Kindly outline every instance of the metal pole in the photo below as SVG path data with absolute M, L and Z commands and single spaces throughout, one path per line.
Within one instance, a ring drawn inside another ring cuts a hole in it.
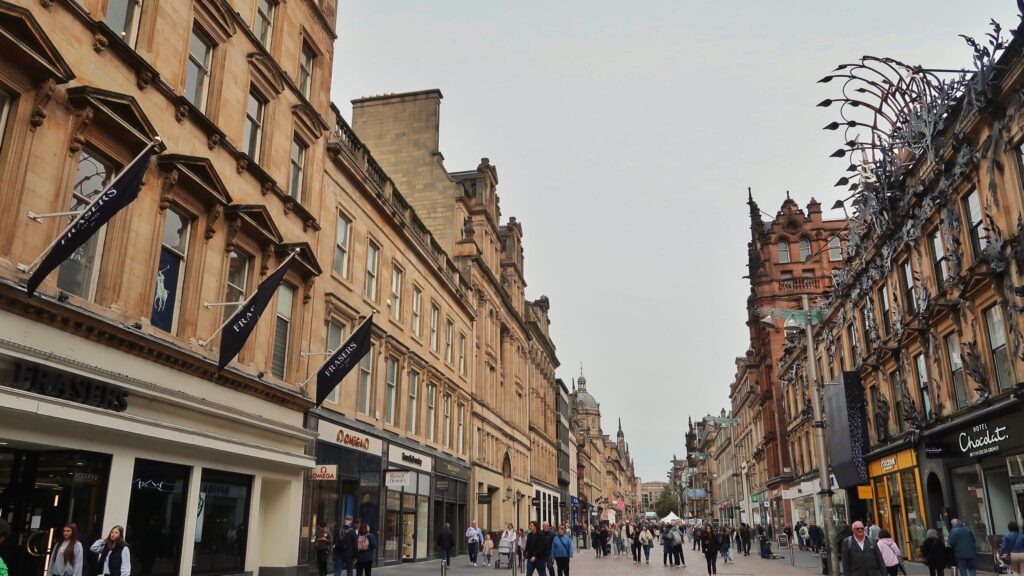
M 830 576 L 839 576 L 839 566 L 838 553 L 834 541 L 833 518 L 833 503 L 828 466 L 826 458 L 824 430 L 825 426 L 818 386 L 818 379 L 813 340 L 813 330 L 808 296 L 802 295 L 803 306 L 806 316 L 805 328 L 808 370 L 813 388 L 811 395 L 813 415 L 814 420 L 813 424 L 818 464 L 820 494 L 822 498 L 823 529 L 825 534 L 825 548 L 828 554 L 828 567 Z

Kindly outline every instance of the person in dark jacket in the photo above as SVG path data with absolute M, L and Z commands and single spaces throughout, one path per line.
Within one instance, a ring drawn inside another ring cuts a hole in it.
M 741 525 L 740 533 L 740 537 L 742 542 L 742 549 L 744 556 L 749 556 L 752 538 L 751 529 L 746 523 Z
M 885 564 L 881 554 L 875 542 L 867 536 L 863 522 L 857 521 L 852 526 L 852 535 L 844 540 L 842 546 L 842 576 L 883 576 L 886 572 Z
M 374 534 L 371 533 L 369 525 L 365 522 L 360 525 L 357 538 L 357 542 L 355 558 L 356 562 L 356 572 L 357 576 L 371 576 L 372 569 L 375 558 L 375 551 L 377 547 L 377 542 Z M 365 546 L 361 546 L 358 542 L 365 542 Z
M 710 524 L 706 524 L 703 531 L 700 536 L 701 543 L 701 547 L 704 553 L 706 559 L 708 574 L 713 575 L 717 574 L 717 560 L 720 544 L 719 538 Z
M 944 576 L 944 572 L 947 562 L 947 550 L 936 529 L 929 529 L 926 538 L 921 545 L 921 550 L 924 561 L 929 569 L 929 576 Z
M 125 542 L 123 526 L 117 525 L 111 529 L 108 538 L 98 540 L 90 547 L 91 551 L 99 555 L 97 576 L 131 576 L 131 558 L 129 549 Z
M 316 552 L 316 558 L 319 576 L 327 576 L 328 572 L 328 561 L 332 544 L 333 536 L 327 525 L 327 521 L 319 520 L 315 536 L 314 544 Z
M 341 576 L 341 572 L 344 568 L 346 576 L 353 576 L 354 561 L 357 545 L 357 530 L 352 526 L 353 520 L 352 515 L 346 515 L 343 520 L 343 525 L 337 528 L 334 535 L 334 546 L 333 550 L 334 558 L 334 576 Z
M 525 548 L 525 555 L 527 559 L 526 566 L 526 576 L 532 576 L 535 570 L 540 576 L 546 576 L 547 559 L 550 554 L 550 543 L 547 535 L 541 532 L 539 524 L 535 520 L 529 523 L 530 532 L 527 536 Z
M 437 546 L 441 553 L 441 558 L 445 561 L 446 566 L 450 567 L 451 554 L 455 547 L 455 538 L 449 523 L 445 522 L 443 528 L 437 537 Z

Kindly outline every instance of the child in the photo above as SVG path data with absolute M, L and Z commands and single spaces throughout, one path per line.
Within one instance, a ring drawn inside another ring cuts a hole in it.
M 490 534 L 485 534 L 482 549 L 484 557 L 484 566 L 490 566 L 492 555 L 493 544 Z

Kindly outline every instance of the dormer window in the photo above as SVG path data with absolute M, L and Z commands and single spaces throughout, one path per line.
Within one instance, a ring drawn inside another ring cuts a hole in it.
M 811 253 L 810 242 L 804 238 L 799 241 L 799 252 L 800 262 L 806 262 L 810 257 Z
M 783 264 L 791 262 L 790 257 L 790 249 L 787 241 L 779 241 L 777 244 L 778 258 L 778 262 Z

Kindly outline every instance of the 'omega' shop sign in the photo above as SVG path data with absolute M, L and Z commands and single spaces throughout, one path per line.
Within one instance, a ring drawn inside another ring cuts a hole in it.
M 310 470 L 310 479 L 314 481 L 334 481 L 338 479 L 337 470 L 337 465 L 317 465 Z
M 325 420 L 320 420 L 318 424 L 318 428 L 321 440 L 339 445 L 359 451 L 380 456 L 383 452 L 383 442 L 382 440 L 354 430 L 341 427 Z
M 113 385 L 38 364 L 19 361 L 14 361 L 9 364 L 13 367 L 13 376 L 9 385 L 14 388 L 47 396 L 116 412 L 124 412 L 128 406 L 128 391 Z
M 972 427 L 970 431 L 961 432 L 958 438 L 960 451 L 971 457 L 977 457 L 1000 451 L 1000 443 L 1010 438 L 1006 426 L 993 425 L 991 428 L 987 422 Z

